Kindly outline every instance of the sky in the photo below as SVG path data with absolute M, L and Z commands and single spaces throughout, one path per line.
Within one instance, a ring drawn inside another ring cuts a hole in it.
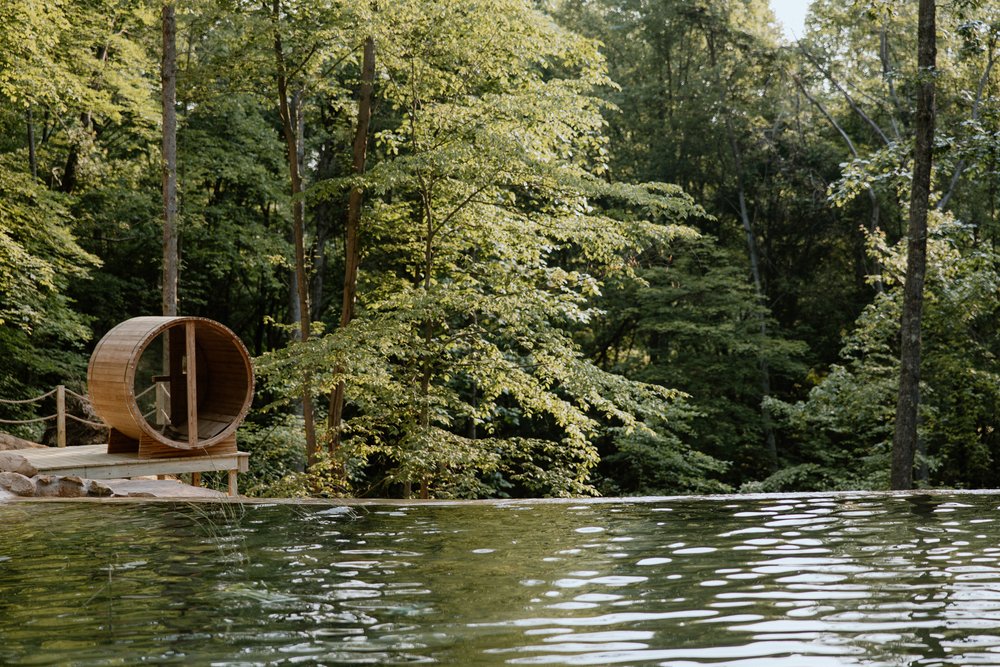
M 779 21 L 782 23 L 785 36 L 789 39 L 795 39 L 803 36 L 804 32 L 803 26 L 805 16 L 810 0 L 770 0 L 771 7 Z

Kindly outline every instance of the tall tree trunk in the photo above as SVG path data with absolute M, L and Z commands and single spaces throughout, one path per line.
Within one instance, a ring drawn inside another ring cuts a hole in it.
M 26 123 L 29 158 L 29 165 L 31 174 L 33 179 L 37 181 L 38 175 L 38 171 L 36 151 L 36 141 L 33 114 L 30 106 L 26 111 Z
M 919 81 L 915 122 L 916 135 L 909 221 L 907 269 L 901 327 L 901 357 L 900 378 L 891 466 L 891 488 L 896 489 L 912 489 L 914 454 L 917 448 L 921 346 L 921 321 L 926 260 L 927 225 L 935 116 L 934 101 L 935 93 L 934 72 L 936 59 L 935 28 L 935 0 L 920 0 L 918 14 L 918 55 Z
M 330 241 L 330 233 L 333 226 L 330 221 L 336 217 L 336 211 L 343 208 L 330 201 L 325 200 L 314 202 L 310 208 L 315 236 L 312 260 L 313 278 L 310 287 L 310 299 L 313 320 L 320 320 L 326 309 L 326 276 L 328 269 L 327 247 Z M 339 146 L 333 136 L 328 136 L 319 148 L 315 169 L 317 181 L 337 177 Z M 330 116 L 325 109 L 321 108 L 321 126 L 325 132 L 332 134 L 330 130 L 332 125 Z
M 177 194 L 176 135 L 177 131 L 176 108 L 176 25 L 175 6 L 173 0 L 164 0 L 161 10 L 162 51 L 161 56 L 161 102 L 162 124 L 161 169 L 163 215 L 161 313 L 165 316 L 176 316 L 178 312 L 178 284 L 179 262 L 177 222 Z M 168 415 L 175 412 L 163 384 L 157 382 L 155 391 L 156 405 L 155 424 L 162 425 L 169 419 Z M 169 345 L 163 345 L 161 355 L 163 374 L 168 375 L 172 366 Z
M 300 184 L 304 161 L 304 129 L 300 111 L 300 103 L 301 91 L 296 91 L 291 97 L 288 108 L 294 127 L 296 163 L 296 171 L 299 176 Z M 299 286 L 299 262 L 296 261 L 291 270 L 288 295 L 289 303 L 290 321 L 301 324 L 299 330 L 293 334 L 294 340 L 303 341 L 301 323 L 304 316 L 302 310 L 303 304 L 300 299 Z M 297 242 L 294 224 L 289 240 L 295 249 Z M 297 203 L 293 201 L 293 216 L 297 209 Z M 298 407 L 301 415 L 301 406 Z
M 434 331 L 434 322 L 428 317 L 424 322 L 424 335 L 425 355 L 421 363 L 422 367 L 421 375 L 420 394 L 422 401 L 421 409 L 420 426 L 425 436 L 429 435 L 431 426 L 430 411 L 430 390 L 432 375 L 432 368 L 430 354 Z M 432 284 L 432 279 L 435 256 L 434 249 L 434 221 L 432 205 L 432 195 L 429 186 L 424 186 L 422 197 L 424 204 L 426 227 L 426 234 L 424 254 L 424 267 L 423 288 L 425 295 L 429 295 Z M 420 481 L 421 485 L 420 498 L 425 499 L 429 497 L 428 490 L 429 482 L 426 472 Z M 429 442 L 429 437 L 423 443 Z M 408 492 L 406 497 L 411 497 Z
M 359 230 L 363 197 L 363 191 L 358 185 L 350 190 L 346 226 L 345 263 L 343 298 L 340 327 L 347 327 L 354 317 L 359 264 Z M 375 66 L 375 44 L 372 36 L 365 39 L 362 68 L 362 80 L 359 98 L 358 115 L 353 147 L 353 170 L 356 175 L 364 174 L 365 169 Z M 340 380 L 331 396 L 329 413 L 330 447 L 331 454 L 336 453 L 340 448 L 345 387 L 345 383 Z M 342 373 L 344 369 L 338 368 L 338 372 Z
M 290 105 L 285 57 L 279 27 L 281 8 L 281 0 L 272 0 L 272 17 L 274 32 L 274 48 L 276 59 L 276 75 L 278 91 L 279 114 L 285 141 L 291 188 L 293 216 L 293 238 L 295 249 L 295 283 L 297 298 L 299 337 L 303 343 L 309 339 L 311 322 L 305 260 L 304 223 L 304 204 L 301 199 L 302 185 L 299 162 L 297 122 Z M 318 461 L 310 375 L 307 371 L 303 382 L 302 411 L 305 431 L 307 463 L 310 467 Z
M 286 296 L 289 309 L 289 321 L 295 323 L 299 323 L 302 318 L 299 298 L 297 272 L 296 267 L 293 266 L 290 271 L 288 287 Z M 292 333 L 293 340 L 297 341 L 301 341 L 301 328 Z M 286 234 L 286 239 L 294 246 L 295 244 L 294 231 L 289 238 Z
M 176 108 L 176 22 L 174 1 L 166 0 L 162 7 L 162 49 L 161 72 L 162 100 L 162 155 L 161 159 L 162 177 L 163 221 L 162 314 L 166 316 L 176 315 L 178 311 L 178 245 L 177 222 L 177 152 L 176 135 L 177 131 Z

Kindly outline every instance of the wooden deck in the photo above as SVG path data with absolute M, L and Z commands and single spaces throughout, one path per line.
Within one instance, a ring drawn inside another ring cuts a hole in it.
M 204 472 L 227 471 L 229 475 L 229 496 L 238 495 L 237 474 L 248 470 L 249 454 L 244 452 L 178 458 L 140 459 L 136 453 L 107 453 L 107 444 L 54 448 L 14 450 L 4 453 L 23 459 L 40 474 L 78 477 L 92 479 L 110 479 L 183 473 L 192 473 L 195 480 Z

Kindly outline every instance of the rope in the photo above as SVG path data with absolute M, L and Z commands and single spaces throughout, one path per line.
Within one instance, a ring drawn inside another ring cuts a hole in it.
M 68 388 L 64 388 L 65 392 L 85 402 L 89 403 L 91 402 L 88 396 L 79 394 Z
M 38 402 L 52 396 L 56 393 L 56 389 L 54 389 L 41 396 L 35 398 L 22 400 L 12 400 L 0 399 L 0 403 L 12 405 L 18 405 L 31 403 Z
M 54 414 L 49 416 L 40 418 L 24 420 L 10 420 L 0 419 L 0 424 L 6 424 L 17 425 L 34 423 L 43 422 L 49 420 L 54 419 L 58 416 Z
M 50 420 L 58 418 L 58 414 L 54 414 L 49 416 L 31 419 L 19 420 L 14 420 L 0 419 L 0 424 L 16 425 L 20 425 L 44 422 Z M 35 398 L 23 400 L 12 400 L 0 399 L 0 404 L 19 405 L 38 402 L 55 395 L 58 389 L 54 389 L 43 395 Z M 90 421 L 68 413 L 63 416 L 83 424 L 97 428 L 107 428 L 107 424 Z M 77 393 L 69 389 L 64 387 L 65 392 L 87 403 L 91 403 L 89 397 Z M 154 385 L 142 393 L 148 392 Z
M 157 384 L 153 384 L 142 391 L 138 394 L 136 394 L 135 399 L 138 399 L 142 397 L 151 391 L 156 388 Z
M 64 416 L 80 423 L 97 428 L 108 428 L 108 425 L 103 423 L 99 423 L 87 420 L 68 413 Z

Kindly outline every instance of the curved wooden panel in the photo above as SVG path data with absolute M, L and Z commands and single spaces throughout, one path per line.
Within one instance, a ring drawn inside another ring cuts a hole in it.
M 246 347 L 232 331 L 220 324 L 206 318 L 149 316 L 133 318 L 112 328 L 97 345 L 91 357 L 88 372 L 88 390 L 94 409 L 100 417 L 121 434 L 134 441 L 151 441 L 176 449 L 206 449 L 231 437 L 244 418 L 252 402 L 254 381 L 252 365 Z M 162 343 L 169 351 L 169 367 L 160 378 L 170 386 L 171 406 L 167 423 L 158 426 L 150 423 L 143 415 L 137 399 L 136 383 L 137 369 L 144 352 L 162 335 Z

